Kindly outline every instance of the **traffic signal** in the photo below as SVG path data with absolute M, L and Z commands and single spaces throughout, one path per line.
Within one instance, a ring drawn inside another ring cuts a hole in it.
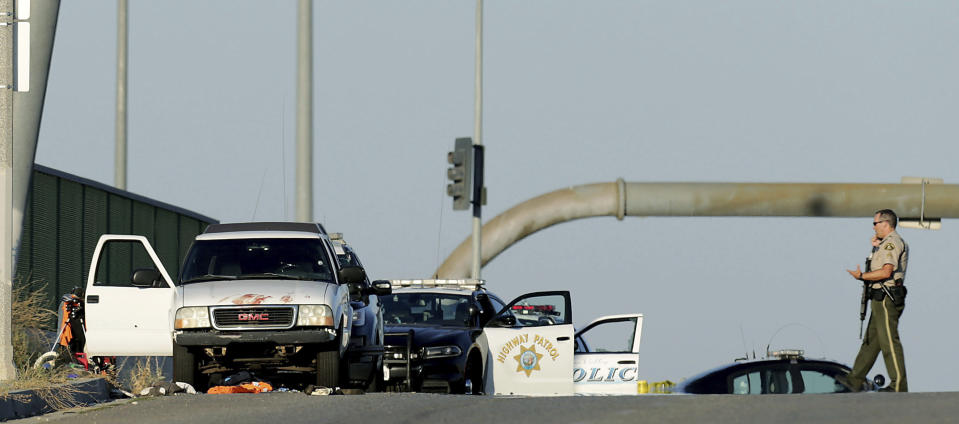
M 447 172 L 447 176 L 451 183 L 447 185 L 447 194 L 453 198 L 453 210 L 466 210 L 470 208 L 473 191 L 472 181 L 473 173 L 473 147 L 472 138 L 456 138 L 453 152 L 448 152 L 448 162 L 452 165 Z

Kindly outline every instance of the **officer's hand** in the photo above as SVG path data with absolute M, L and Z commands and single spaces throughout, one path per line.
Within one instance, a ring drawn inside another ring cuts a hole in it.
M 871 245 L 874 247 L 878 247 L 881 241 L 877 236 L 873 235 L 871 239 Z
M 860 266 L 857 265 L 857 266 L 856 270 L 848 270 L 847 268 L 847 272 L 854 278 L 858 280 L 861 279 L 862 274 L 863 274 L 861 270 L 860 271 Z

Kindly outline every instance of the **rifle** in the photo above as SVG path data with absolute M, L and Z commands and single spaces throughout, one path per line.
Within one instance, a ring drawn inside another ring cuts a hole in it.
M 859 338 L 862 339 L 863 337 L 863 324 L 866 314 L 868 298 L 869 285 L 864 282 L 863 285 L 863 289 L 861 298 L 860 311 L 860 329 Z
M 864 280 L 862 280 L 863 288 L 860 307 L 860 331 L 859 338 L 863 339 L 863 323 L 865 319 L 869 295 L 869 289 L 870 283 Z M 878 250 L 878 246 L 874 246 L 870 255 L 866 259 L 863 273 L 870 272 L 871 264 L 871 259 L 873 255 Z

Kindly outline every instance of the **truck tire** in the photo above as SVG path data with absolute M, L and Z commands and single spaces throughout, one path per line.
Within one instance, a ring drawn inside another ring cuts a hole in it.
M 316 385 L 330 388 L 339 387 L 341 367 L 340 361 L 339 350 L 335 348 L 331 350 L 322 350 L 317 353 L 316 360 Z
M 371 392 L 384 392 L 384 379 L 382 359 L 377 361 L 375 361 L 374 370 L 372 374 L 371 380 L 367 386 L 366 391 Z
M 196 362 L 194 354 L 190 352 L 187 348 L 174 343 L 173 346 L 173 382 L 181 382 L 189 384 L 199 391 L 202 388 L 196 387 Z

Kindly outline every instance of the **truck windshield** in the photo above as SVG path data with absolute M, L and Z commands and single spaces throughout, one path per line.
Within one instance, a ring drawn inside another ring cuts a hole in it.
M 396 293 L 388 296 L 380 297 L 384 309 L 385 325 L 393 324 L 466 327 L 471 325 L 469 310 L 471 297 L 466 295 L 457 295 L 430 293 Z
M 265 278 L 332 281 L 332 269 L 326 258 L 321 241 L 316 239 L 277 238 L 279 239 L 245 239 L 203 240 L 195 242 L 188 253 L 180 279 L 181 285 L 205 281 Z

